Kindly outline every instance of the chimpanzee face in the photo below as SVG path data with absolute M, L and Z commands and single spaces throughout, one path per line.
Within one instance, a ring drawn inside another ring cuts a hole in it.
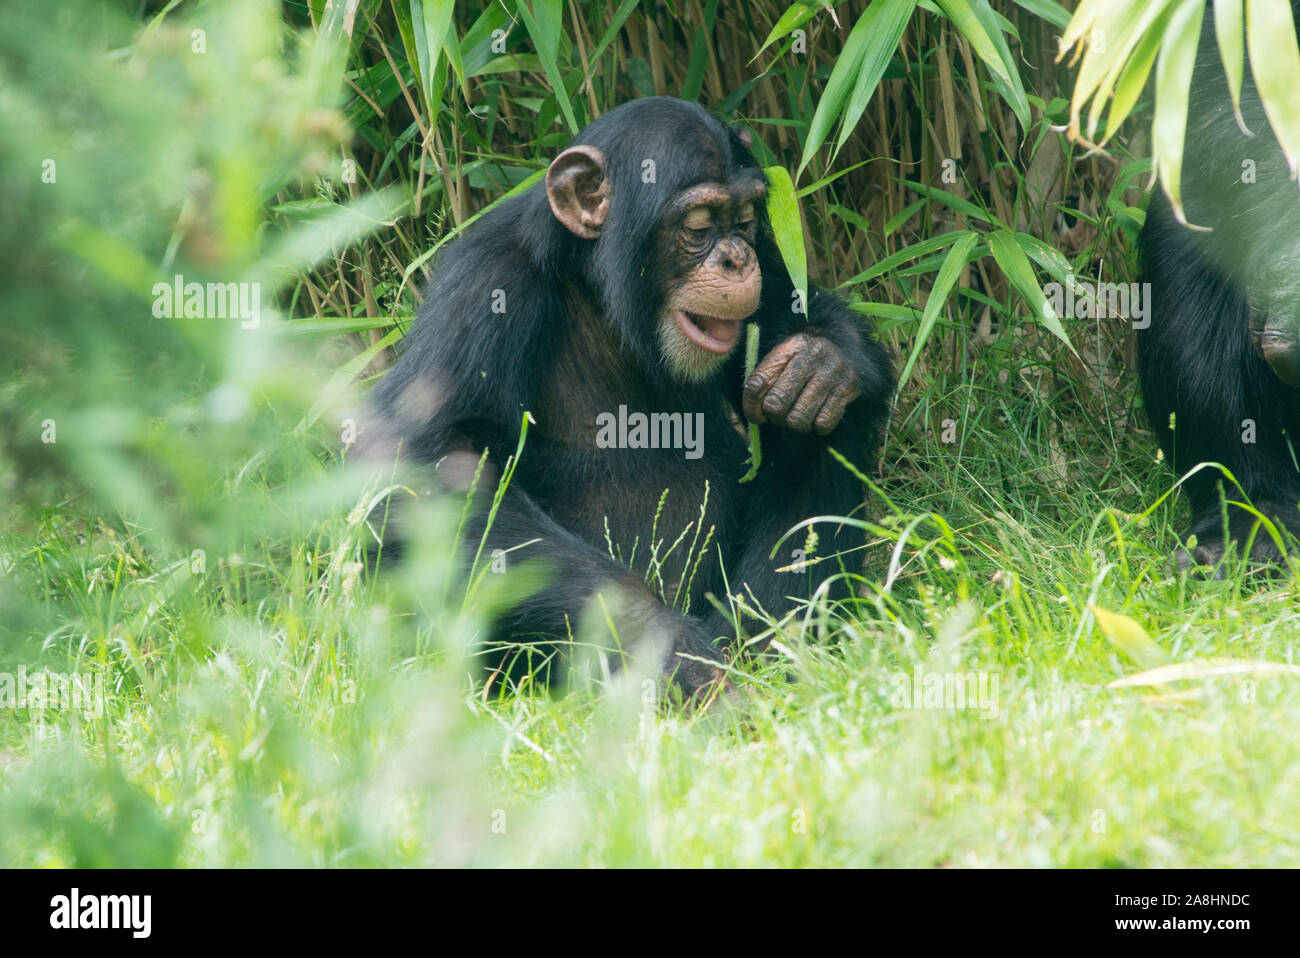
M 630 228 L 626 212 L 622 224 L 613 221 L 607 231 L 613 190 L 604 151 L 590 145 L 571 146 L 552 162 L 547 174 L 547 194 L 553 214 L 571 232 L 584 239 L 616 244 L 603 253 L 634 265 L 635 275 L 645 278 L 643 303 L 635 303 L 645 320 L 616 319 L 623 333 L 645 343 L 647 361 L 655 351 L 671 377 L 686 384 L 703 382 L 720 369 L 739 342 L 742 322 L 758 310 L 763 285 L 756 247 L 760 225 L 759 211 L 766 197 L 766 181 L 757 166 L 725 172 L 716 143 L 704 138 L 713 155 L 695 158 L 696 178 L 672 187 L 673 195 L 651 215 Z M 609 274 L 602 279 L 609 297 Z
M 683 191 L 670 206 L 662 230 L 670 238 L 664 259 L 679 265 L 668 277 L 665 308 L 657 326 L 662 357 L 677 378 L 694 382 L 705 379 L 724 362 L 739 341 L 741 323 L 758 309 L 763 279 L 755 250 L 758 226 L 756 207 L 765 194 L 765 184 L 757 178 L 738 185 L 702 184 Z

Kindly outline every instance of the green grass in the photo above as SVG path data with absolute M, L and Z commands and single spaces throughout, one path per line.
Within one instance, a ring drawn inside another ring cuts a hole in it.
M 1169 572 L 1164 513 L 1094 522 L 1106 502 L 1136 497 L 1088 483 L 1054 493 L 1031 481 L 1005 494 L 988 492 L 1018 448 L 994 431 L 976 430 L 962 456 L 925 449 L 935 469 L 897 486 L 907 505 L 898 525 L 931 507 L 952 531 L 923 520 L 906 542 L 887 588 L 892 540 L 872 544 L 862 600 L 833 617 L 824 609 L 779 631 L 780 654 L 737 666 L 738 704 L 696 716 L 647 704 L 639 677 L 626 675 L 599 694 L 488 693 L 460 655 L 476 617 L 426 598 L 448 570 L 435 547 L 403 573 L 375 579 L 334 552 L 355 539 L 347 517 L 327 520 L 264 561 L 210 566 L 178 608 L 147 608 L 162 576 L 130 545 L 67 515 L 48 516 L 39 535 L 8 538 L 3 553 L 85 608 L 86 618 L 54 630 L 44 660 L 108 676 L 107 712 L 96 721 L 68 712 L 0 712 L 0 846 L 5 864 L 345 865 L 350 864 L 582 865 L 1179 866 L 1294 864 L 1300 847 L 1300 682 L 1288 675 L 1197 679 L 1161 689 L 1107 688 L 1109 682 L 1141 669 L 1098 630 L 1090 605 L 1134 617 L 1176 663 L 1223 658 L 1295 663 L 1300 623 L 1294 580 L 1191 580 Z M 998 691 L 979 708 L 909 707 L 895 691 L 919 667 L 923 674 L 985 673 Z M 1137 497 L 1157 498 L 1165 477 L 1153 464 Z M 1078 464 L 1078 449 L 1065 449 L 1066 469 Z

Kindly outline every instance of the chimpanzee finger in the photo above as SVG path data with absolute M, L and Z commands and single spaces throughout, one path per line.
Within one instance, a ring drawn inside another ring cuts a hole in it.
M 787 428 L 802 432 L 812 432 L 814 422 L 825 403 L 833 397 L 835 390 L 843 380 L 833 371 L 815 373 L 803 388 L 796 400 L 785 416 L 785 424 Z
M 792 357 L 780 375 L 767 390 L 761 402 L 761 409 L 768 422 L 778 425 L 787 425 L 788 417 L 809 383 L 817 377 L 819 369 L 818 356 L 809 355 L 810 351 L 803 351 Z
M 757 424 L 766 422 L 762 405 L 767 392 L 782 374 L 789 361 L 798 353 L 797 345 L 788 340 L 774 349 L 760 361 L 755 370 L 747 382 L 744 390 L 742 407 L 746 419 Z
M 826 435 L 833 431 L 839 424 L 849 404 L 853 402 L 860 394 L 860 389 L 856 381 L 843 382 L 835 388 L 818 413 L 814 424 L 816 432 L 821 435 Z

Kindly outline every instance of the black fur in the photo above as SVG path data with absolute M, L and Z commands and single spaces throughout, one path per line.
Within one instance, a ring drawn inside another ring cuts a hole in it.
M 779 614 L 839 565 L 825 561 L 806 574 L 778 573 L 802 538 L 772 560 L 767 557 L 780 534 L 807 517 L 851 514 L 862 504 L 863 487 L 825 451 L 832 446 L 863 470 L 870 470 L 893 381 L 887 356 L 848 309 L 830 293 L 815 292 L 808 317 L 792 311 L 792 286 L 761 210 L 757 248 L 762 274 L 760 357 L 796 331 L 815 331 L 833 342 L 860 375 L 862 395 L 827 437 L 762 426 L 762 468 L 752 483 L 739 485 L 749 451 L 725 408 L 741 409 L 743 342 L 715 377 L 695 386 L 673 380 L 658 350 L 655 327 L 665 299 L 667 269 L 658 225 L 667 203 L 684 188 L 705 181 L 731 182 L 763 174 L 737 134 L 697 105 L 664 97 L 629 102 L 587 126 L 574 142 L 603 150 L 612 187 L 610 214 L 598 240 L 574 237 L 552 214 L 543 183 L 494 210 L 450 244 L 437 267 L 401 358 L 372 394 L 379 415 L 373 445 L 388 454 L 401 438 L 405 457 L 430 464 L 459 455 L 461 468 L 485 448 L 497 475 L 517 443 L 525 411 L 535 416 L 516 474 L 488 535 L 489 550 L 541 540 L 509 555 L 512 562 L 541 557 L 550 571 L 549 584 L 500 618 L 497 639 L 564 638 L 596 591 L 615 586 L 626 602 L 620 638 L 625 646 L 656 630 L 679 652 L 715 660 L 715 639 L 734 637 L 734 628 L 708 604 L 704 595 L 750 590 L 765 609 Z M 621 403 L 633 410 L 705 414 L 704 457 L 687 461 L 680 450 L 598 449 L 583 427 L 597 411 L 615 412 Z M 653 537 L 669 544 L 699 516 L 706 485 L 714 545 L 692 580 L 680 548 L 661 572 L 670 602 L 690 615 L 668 608 L 644 585 L 657 503 L 663 490 L 670 490 Z M 706 666 L 672 657 L 666 667 L 689 692 L 716 674 Z M 853 530 L 821 526 L 819 555 L 862 544 Z M 504 290 L 506 313 L 492 312 L 493 290 Z M 468 538 L 477 547 L 485 517 L 482 508 Z M 645 159 L 654 160 L 656 183 L 641 182 Z M 623 562 L 609 555 L 607 530 Z M 584 296 L 601 308 L 583 308 Z
M 1300 324 L 1300 194 L 1263 111 L 1247 63 L 1241 109 L 1252 138 L 1238 129 L 1215 44 L 1212 19 L 1207 15 L 1193 81 L 1183 174 L 1184 205 L 1189 222 L 1213 230 L 1197 233 L 1178 224 L 1162 191 L 1153 194 L 1141 240 L 1141 268 L 1151 294 L 1151 326 L 1138 332 L 1140 376 L 1147 413 L 1165 453 L 1181 476 L 1201 462 L 1219 462 L 1231 471 L 1255 506 L 1294 532 L 1300 531 L 1300 476 L 1290 447 L 1300 427 L 1300 392 L 1284 384 L 1256 350 L 1249 331 L 1252 310 L 1270 312 Z M 1229 507 L 1226 539 L 1220 487 L 1229 499 L 1240 499 L 1239 491 L 1212 468 L 1200 471 L 1184 484 L 1190 499 L 1195 550 L 1178 552 L 1180 563 L 1214 564 L 1232 541 L 1246 539 L 1255 520 L 1245 511 Z M 1261 530 L 1253 546 L 1254 559 L 1277 559 L 1271 538 Z M 1256 182 L 1242 182 L 1244 160 L 1254 160 Z M 1170 413 L 1176 414 L 1176 429 L 1170 430 Z

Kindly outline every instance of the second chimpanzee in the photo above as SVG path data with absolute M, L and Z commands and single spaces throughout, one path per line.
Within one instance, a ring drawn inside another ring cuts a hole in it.
M 1300 535 L 1300 479 L 1294 442 L 1300 431 L 1300 190 L 1273 135 L 1248 68 L 1241 98 L 1242 120 L 1253 135 L 1243 134 L 1235 118 L 1208 14 L 1191 88 L 1191 109 L 1184 153 L 1183 191 L 1188 222 L 1212 231 L 1195 231 L 1178 224 L 1163 193 L 1153 196 L 1141 240 L 1142 272 L 1150 285 L 1151 322 L 1138 336 L 1141 382 L 1148 415 L 1165 452 L 1181 475 L 1204 461 L 1227 466 L 1255 507 L 1291 533 Z M 1187 480 L 1195 545 L 1177 552 L 1180 564 L 1216 564 L 1232 541 L 1245 542 L 1257 520 L 1246 510 L 1221 502 L 1242 496 L 1217 468 L 1205 468 Z M 1279 558 L 1273 539 L 1261 529 L 1255 536 L 1251 557 L 1259 561 Z M 1269 65 L 1252 64 L 1254 73 Z
M 590 124 L 551 164 L 542 183 L 488 213 L 446 249 L 400 359 L 375 390 L 369 454 L 437 465 L 429 487 L 465 491 L 484 450 L 490 463 L 468 540 L 515 561 L 541 557 L 549 572 L 548 584 L 499 618 L 495 636 L 514 640 L 561 639 L 578 632 L 578 617 L 600 596 L 599 616 L 612 615 L 620 650 L 650 658 L 688 694 L 714 682 L 722 644 L 736 635 L 736 626 L 705 599 L 739 593 L 770 613 L 780 614 L 841 565 L 831 560 L 789 572 L 805 539 L 772 558 L 778 538 L 803 519 L 853 514 L 864 500 L 862 484 L 828 452 L 833 447 L 862 470 L 870 469 L 893 383 L 888 357 L 838 298 L 816 289 L 803 310 L 775 245 L 765 210 L 766 178 L 748 149 L 748 139 L 695 104 L 665 97 L 628 102 Z M 519 441 L 525 413 L 534 420 L 504 498 L 487 528 L 492 490 Z M 862 545 L 863 536 L 845 525 L 820 526 L 819 557 Z M 738 413 L 761 428 L 761 467 L 751 482 L 741 483 L 749 452 Z M 761 360 L 745 381 L 741 343 L 746 321 L 759 324 Z

